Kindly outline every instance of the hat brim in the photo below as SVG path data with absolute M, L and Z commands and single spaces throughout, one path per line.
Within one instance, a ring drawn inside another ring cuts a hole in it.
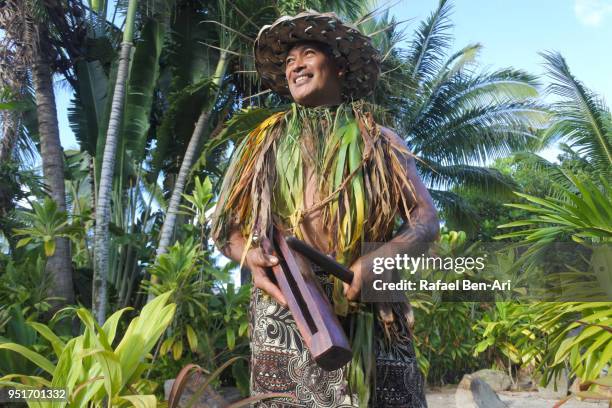
M 370 38 L 362 34 L 355 28 L 341 22 L 335 13 L 319 13 L 308 10 L 293 17 L 285 16 L 278 19 L 271 25 L 264 26 L 260 31 L 254 45 L 255 62 L 256 68 L 261 77 L 262 85 L 285 97 L 290 94 L 284 70 L 285 60 L 288 52 L 294 44 L 303 41 L 317 41 L 328 45 L 339 64 L 346 69 L 343 92 L 344 96 L 351 98 L 360 98 L 368 95 L 373 91 L 380 72 L 380 57 Z

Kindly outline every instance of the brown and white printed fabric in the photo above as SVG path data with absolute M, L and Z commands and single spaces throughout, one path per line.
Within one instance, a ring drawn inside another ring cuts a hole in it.
M 287 393 L 295 395 L 296 399 L 282 398 L 274 398 L 261 401 L 252 406 L 259 408 L 290 408 L 297 407 L 320 408 L 350 408 L 359 406 L 357 396 L 350 394 L 346 379 L 346 368 L 329 372 L 322 369 L 312 360 L 310 353 L 305 346 L 289 309 L 280 305 L 257 288 L 252 293 L 250 312 L 251 360 L 251 396 L 269 393 Z M 376 338 L 375 348 L 376 362 L 376 393 L 369 406 L 383 408 L 420 408 L 427 407 L 423 389 L 423 380 L 416 361 L 413 345 L 410 340 L 390 345 L 381 337 Z M 332 285 L 329 279 L 316 267 L 313 267 L 321 284 L 330 298 Z M 375 327 L 375 335 L 380 335 L 385 331 L 380 327 Z M 405 333 L 404 339 L 409 339 L 409 334 Z

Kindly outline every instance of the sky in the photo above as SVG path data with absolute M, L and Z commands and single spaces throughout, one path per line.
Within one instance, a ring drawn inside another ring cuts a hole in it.
M 484 47 L 478 59 L 482 69 L 491 70 L 508 67 L 521 69 L 541 77 L 542 91 L 548 83 L 540 52 L 549 51 L 559 52 L 564 56 L 572 74 L 604 99 L 608 107 L 612 101 L 612 0 L 454 0 L 451 16 L 453 40 L 452 51 L 456 51 L 469 44 L 480 43 Z M 434 11 L 438 4 L 438 0 L 402 0 L 394 2 L 390 12 L 398 21 L 409 20 L 405 25 L 408 42 L 418 25 Z M 554 145 L 539 154 L 550 161 L 555 161 L 560 150 Z
M 573 74 L 586 84 L 589 88 L 604 96 L 609 107 L 612 100 L 612 0 L 454 0 L 451 20 L 454 26 L 452 31 L 454 39 L 453 51 L 472 43 L 481 43 L 484 48 L 478 61 L 485 67 L 493 69 L 512 66 L 539 75 L 544 73 L 542 57 L 537 54 L 543 51 L 558 51 L 564 56 Z M 399 20 L 412 19 L 405 26 L 409 39 L 419 23 L 435 10 L 438 0 L 400 0 L 390 11 Z
M 537 53 L 543 51 L 559 51 L 566 59 L 573 74 L 605 99 L 609 107 L 612 99 L 612 0 L 454 0 L 451 18 L 454 41 L 452 49 L 457 50 L 468 44 L 480 42 L 484 47 L 478 59 L 483 69 L 496 69 L 510 66 L 539 75 L 544 75 L 543 60 Z M 381 4 L 394 4 L 390 12 L 400 20 L 410 20 L 404 25 L 408 40 L 421 21 L 437 8 L 438 0 L 381 0 Z M 65 149 L 77 148 L 76 140 L 68 125 L 67 112 L 71 95 L 65 88 L 56 87 L 61 140 Z M 551 149 L 543 155 L 550 160 L 556 156 L 556 149 Z

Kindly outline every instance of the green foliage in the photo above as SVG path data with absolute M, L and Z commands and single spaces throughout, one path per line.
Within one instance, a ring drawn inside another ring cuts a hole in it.
M 98 181 L 92 168 L 100 165 L 110 108 L 121 30 L 102 17 L 111 2 L 94 0 L 83 18 L 65 8 L 66 20 L 83 25 L 85 42 L 71 42 L 82 35 L 55 35 L 63 58 L 70 58 L 72 48 L 85 52 L 71 61 L 75 99 L 68 118 L 82 150 L 90 154 L 91 159 L 68 154 L 69 214 L 61 213 L 43 195 L 42 183 L 29 170 L 1 162 L 0 167 L 0 219 L 11 261 L 0 260 L 0 337 L 28 348 L 0 351 L 1 373 L 40 374 L 51 367 L 54 374 L 43 374 L 46 381 L 72 385 L 73 401 L 100 403 L 106 394 L 112 404 L 149 403 L 151 396 L 125 397 L 128 385 L 137 392 L 150 393 L 153 388 L 139 377 L 145 366 L 121 359 L 120 355 L 137 351 L 139 362 L 152 349 L 158 358 L 150 373 L 155 378 L 174 376 L 179 366 L 196 358 L 209 372 L 248 352 L 247 315 L 250 286 L 234 287 L 229 278 L 232 263 L 221 269 L 213 265 L 207 218 L 229 148 L 278 108 L 240 109 L 260 91 L 252 66 L 250 38 L 280 14 L 308 8 L 339 11 L 342 16 L 360 17 L 358 27 L 372 35 L 383 56 L 381 80 L 373 97 L 377 120 L 396 129 L 417 156 L 419 171 L 440 207 L 450 228 L 464 228 L 450 218 L 479 221 L 478 239 L 489 240 L 500 222 L 509 228 L 505 238 L 542 246 L 550 241 L 570 238 L 589 246 L 611 240 L 610 146 L 612 123 L 608 107 L 572 75 L 560 54 L 545 55 L 553 85 L 548 89 L 561 98 L 550 112 L 536 103 L 538 80 L 527 73 L 511 68 L 479 73 L 475 60 L 483 46 L 473 43 L 450 55 L 451 2 L 445 1 L 417 28 L 406 50 L 397 46 L 404 36 L 386 12 L 367 12 L 359 0 L 255 2 L 240 0 L 229 2 L 172 2 L 171 8 L 153 0 L 138 10 L 138 31 L 125 104 L 120 143 L 122 162 L 116 169 L 112 207 L 111 292 L 116 306 L 143 305 L 143 294 L 136 293 L 147 270 L 161 280 L 150 289 L 161 298 L 171 289 L 177 315 L 166 333 L 149 304 L 125 334 L 126 348 L 111 347 L 122 309 L 101 329 L 82 308 L 78 313 L 87 326 L 83 335 L 66 341 L 35 323 L 51 306 L 45 295 L 45 256 L 52 255 L 57 236 L 73 239 L 73 262 L 81 271 L 91 267 L 91 215 Z M 417 333 L 419 361 L 432 383 L 457 381 L 463 373 L 491 363 L 505 367 L 536 363 L 547 376 L 565 365 L 595 388 L 602 362 L 610 357 L 609 317 L 603 304 L 499 304 L 444 303 L 437 299 L 417 299 Z M 153 264 L 158 225 L 165 208 L 164 191 L 171 190 L 195 122 L 204 107 L 212 112 L 198 165 L 192 169 L 194 188 L 185 198 L 177 235 L 180 242 Z M 497 163 L 493 168 L 481 167 L 514 151 L 532 148 L 535 135 L 543 145 L 557 139 L 567 143 L 560 168 L 524 151 L 533 165 Z M 444 233 L 440 243 L 443 253 L 458 254 L 469 250 L 459 232 Z M 228 49 L 232 58 L 219 88 L 209 81 L 219 60 L 219 48 Z M 2 90 L 0 106 L 25 115 L 33 106 Z M 233 380 L 244 388 L 248 385 L 247 366 L 242 359 L 232 366 Z M 508 208 L 501 205 L 510 190 L 521 191 L 521 202 Z M 42 360 L 50 348 L 64 347 L 56 362 Z M 38 344 L 30 327 L 36 327 L 49 344 Z M 583 273 L 596 271 L 572 270 L 576 283 L 584 283 Z M 31 211 L 11 212 L 31 200 Z M 542 128 L 551 113 L 554 125 L 542 132 Z M 597 278 L 601 288 L 611 287 L 602 277 Z M 24 357 L 26 353 L 39 363 L 40 369 Z M 229 117 L 226 128 L 219 133 L 219 124 Z M 159 329 L 144 330 L 147 324 L 157 324 Z M 118 2 L 119 13 L 125 11 L 125 2 Z M 21 240 L 13 242 L 13 227 Z M 40 13 L 46 15 L 46 6 L 39 4 Z M 370 335 L 360 328 L 365 342 Z M 591 179 L 598 171 L 603 179 Z
M 152 284 L 147 282 L 145 287 L 155 294 L 162 293 L 168 290 L 173 290 L 172 300 L 177 304 L 176 318 L 159 347 L 159 355 L 164 358 L 167 354 L 174 360 L 183 363 L 197 359 L 206 369 L 213 370 L 233 356 L 244 356 L 248 355 L 247 320 L 247 313 L 250 295 L 250 285 L 243 285 L 238 288 L 231 282 L 230 271 L 234 264 L 229 264 L 222 269 L 211 266 L 207 260 L 207 254 L 190 238 L 169 248 L 168 253 L 159 256 L 156 263 L 149 269 L 150 273 L 159 278 L 158 283 Z M 248 389 L 248 379 L 237 369 L 232 371 L 238 385 Z M 173 369 L 177 365 L 163 358 L 158 365 L 159 370 Z
M 184 210 L 193 217 L 196 226 L 200 228 L 199 235 L 202 241 L 203 246 L 208 236 L 207 226 L 209 218 L 209 211 L 214 207 L 212 183 L 208 177 L 202 182 L 197 175 L 194 180 L 194 186 L 191 194 L 183 194 L 183 198 L 190 204 L 182 206 Z
M 45 273 L 45 261 L 39 256 L 24 257 L 19 263 L 10 260 L 1 266 L 5 269 L 0 273 L 0 305 L 9 308 L 13 306 L 19 307 L 24 315 L 35 319 L 42 314 L 49 310 L 51 299 L 47 297 L 46 293 L 50 283 L 49 278 Z
M 42 203 L 36 202 L 32 202 L 32 212 L 24 211 L 20 211 L 20 215 L 30 227 L 15 229 L 14 231 L 15 235 L 20 236 L 25 235 L 25 237 L 19 240 L 16 246 L 18 248 L 25 246 L 32 243 L 34 247 L 44 247 L 44 256 L 49 257 L 53 255 L 55 251 L 55 239 L 59 237 L 71 237 L 75 231 L 68 222 L 66 212 L 57 210 L 57 204 L 51 199 L 46 197 Z
M 546 333 L 542 332 L 536 323 L 539 316 L 536 311 L 530 305 L 511 302 L 497 302 L 488 309 L 476 323 L 473 328 L 480 339 L 474 350 L 474 356 L 484 353 L 488 354 L 488 359 L 494 361 L 499 368 L 507 370 L 511 376 L 513 365 L 520 366 L 526 366 L 532 364 L 539 364 L 542 360 L 542 354 L 545 347 L 544 337 Z
M 28 347 L 33 347 L 36 343 L 37 337 L 36 333 L 31 327 L 27 325 L 24 317 L 28 311 L 22 310 L 19 305 L 0 306 L 0 343 L 13 342 Z M 11 352 L 7 350 L 0 350 L 0 376 L 4 376 L 17 372 L 25 374 L 36 374 L 36 366 L 23 356 Z
M 548 74 L 552 81 L 548 91 L 562 98 L 553 105 L 554 123 L 543 137 L 549 140 L 562 140 L 567 143 L 582 157 L 588 162 L 591 174 L 601 173 L 607 180 L 612 174 L 612 115 L 602 99 L 590 90 L 572 74 L 562 54 L 550 52 L 542 54 L 546 62 Z
M 483 242 L 492 242 L 499 233 L 496 226 L 529 216 L 527 212 L 521 209 L 511 208 L 503 205 L 516 197 L 505 194 L 483 194 L 478 188 L 458 187 L 451 189 L 451 191 L 461 197 L 465 209 L 470 213 L 470 217 L 458 216 L 451 211 L 446 210 L 440 216 L 446 221 L 445 225 L 450 229 L 464 230 L 472 239 Z M 554 186 L 545 172 L 538 172 L 527 162 L 524 152 L 519 158 L 518 154 L 507 158 L 497 159 L 492 166 L 505 176 L 511 178 L 516 184 L 515 190 L 535 196 L 542 197 L 552 193 Z M 534 157 L 540 157 L 533 154 Z
M 64 341 L 45 325 L 38 323 L 30 323 L 31 327 L 50 343 L 57 359 L 55 363 L 35 351 L 16 343 L 1 343 L 0 349 L 20 354 L 38 366 L 43 371 L 42 376 L 23 375 L 15 373 L 0 378 L 0 385 L 27 388 L 38 386 L 64 388 L 68 390 L 69 402 L 55 403 L 48 403 L 49 406 L 85 406 L 89 404 L 100 406 L 107 400 L 109 406 L 132 406 L 151 407 L 156 406 L 156 397 L 150 394 L 154 389 L 154 384 L 143 379 L 142 374 L 148 366 L 144 361 L 151 350 L 173 319 L 176 305 L 167 303 L 172 293 L 166 293 L 159 296 L 144 307 L 139 316 L 132 320 L 117 345 L 113 347 L 120 318 L 127 309 L 116 311 L 101 328 L 88 310 L 81 308 L 75 311 L 86 329 L 80 336 Z M 31 406 L 40 406 L 33 401 Z
M 509 207 L 523 209 L 534 215 L 531 219 L 517 221 L 498 226 L 499 228 L 522 227 L 530 227 L 513 233 L 500 235 L 497 239 L 521 237 L 524 242 L 543 244 L 552 242 L 567 234 L 576 242 L 612 242 L 612 190 L 607 180 L 602 177 L 599 181 L 601 186 L 591 180 L 579 180 L 575 175 L 565 174 L 575 189 L 563 193 L 563 199 L 549 198 L 540 198 L 516 192 L 519 197 L 526 199 L 530 204 L 508 204 Z
M 125 103 L 126 107 L 124 112 L 122 137 L 122 150 L 126 152 L 132 160 L 139 163 L 145 156 L 145 146 L 149 136 L 150 118 L 155 89 L 159 74 L 159 60 L 162 49 L 164 34 L 164 24 L 151 18 L 146 20 L 141 31 L 139 40 L 135 45 L 134 58 L 132 62 Z
M 479 319 L 487 305 L 470 302 L 455 302 L 445 301 L 439 297 L 430 297 L 423 295 L 417 299 L 411 299 L 415 309 L 415 342 L 418 349 L 419 364 L 429 384 L 440 384 L 455 383 L 459 381 L 465 373 L 469 373 L 482 366 L 484 362 L 483 358 L 475 359 L 473 355 L 474 348 L 479 339 L 472 327 L 474 320 Z M 443 230 L 434 251 L 439 257 L 460 256 L 470 252 L 471 247 L 466 240 L 466 234 L 462 231 L 453 231 Z M 445 272 L 427 271 L 430 280 L 442 279 L 446 281 L 458 278 Z
M 579 287 L 584 286 L 590 276 L 594 276 L 598 283 L 596 287 L 603 290 L 605 302 L 538 302 L 528 305 L 529 311 L 535 313 L 533 323 L 542 334 L 523 343 L 540 342 L 542 355 L 540 367 L 546 381 L 567 365 L 572 373 L 584 381 L 591 381 L 588 386 L 598 387 L 592 381 L 597 379 L 612 360 L 612 302 L 609 302 L 612 278 L 609 269 L 609 244 L 612 240 L 612 191 L 607 180 L 603 177 L 594 180 L 580 179 L 575 175 L 564 173 L 572 189 L 564 191 L 561 198 L 540 198 L 517 193 L 530 204 L 509 204 L 531 213 L 531 218 L 502 225 L 501 228 L 520 227 L 520 230 L 500 237 L 520 238 L 521 243 L 529 246 L 518 261 L 528 272 L 534 265 L 533 261 L 543 249 L 564 236 L 568 237 L 589 249 L 591 270 L 580 269 L 571 271 Z M 530 337 L 530 333 L 523 333 L 525 337 Z M 592 296 L 591 292 L 581 294 Z
M 431 304 L 421 303 L 415 310 L 415 341 L 422 359 L 426 359 L 427 363 L 419 364 L 429 368 L 425 374 L 429 384 L 440 384 L 457 383 L 463 375 L 482 367 L 486 360 L 474 358 L 473 350 L 479 339 L 476 332 L 472 328 L 473 323 L 482 314 L 482 306 L 476 303 L 464 302 L 435 302 Z

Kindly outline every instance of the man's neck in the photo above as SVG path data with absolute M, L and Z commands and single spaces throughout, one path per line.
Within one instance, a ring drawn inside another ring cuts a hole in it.
M 311 108 L 322 107 L 331 107 L 340 105 L 342 103 L 342 99 L 341 95 L 335 95 L 331 97 L 322 98 L 319 100 L 315 100 L 305 103 L 300 106 Z

